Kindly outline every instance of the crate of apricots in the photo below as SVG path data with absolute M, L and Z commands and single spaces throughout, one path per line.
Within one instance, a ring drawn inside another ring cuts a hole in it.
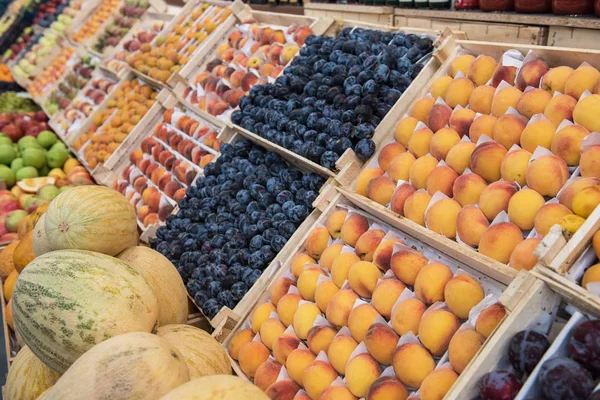
M 451 244 L 446 238 L 456 241 L 465 252 L 475 249 L 490 262 L 506 264 L 514 270 L 531 269 L 538 262 L 533 252 L 554 224 L 560 224 L 573 234 L 600 201 L 600 173 L 596 167 L 598 154 L 595 136 L 600 129 L 600 123 L 595 114 L 600 108 L 600 51 L 582 52 L 541 47 L 513 48 L 497 44 L 480 44 L 458 41 L 453 51 L 416 102 L 408 105 L 400 115 L 392 137 L 371 159 L 352 185 L 355 192 L 372 200 L 373 207 L 385 206 L 387 215 L 421 230 L 443 245 Z M 581 63 L 584 58 L 595 65 Z M 429 229 L 424 230 L 410 221 Z
M 158 113 L 160 121 L 155 124 L 151 136 L 144 138 L 115 169 L 117 176 L 111 185 L 130 200 L 136 209 L 139 223 L 144 229 L 154 224 L 164 222 L 173 210 L 175 204 L 185 196 L 186 190 L 206 165 L 217 156 L 222 142 L 217 138 L 222 129 L 198 115 L 185 110 L 178 105 Z
M 356 208 L 350 199 L 338 194 L 303 240 L 296 253 L 288 259 L 245 320 L 239 324 L 225 341 L 237 374 L 249 378 L 272 399 L 302 399 L 363 398 L 371 400 L 418 398 L 422 400 L 441 399 L 467 367 L 469 363 L 508 312 L 500 301 L 505 285 L 387 225 Z
M 104 0 L 99 4 L 98 8 L 79 25 L 72 28 L 68 34 L 69 39 L 78 44 L 84 44 L 96 35 L 105 23 L 106 21 L 110 19 L 121 3 L 121 0 Z
M 152 42 L 141 44 L 138 51 L 133 52 L 126 57 L 126 62 L 137 71 L 159 82 L 165 83 L 174 73 L 178 71 L 193 57 L 204 48 L 205 41 L 212 36 L 220 37 L 221 31 L 232 25 L 235 20 L 230 7 L 222 7 L 198 1 L 193 1 L 187 3 L 179 13 Z
M 82 155 L 89 168 L 93 170 L 100 164 L 106 163 L 123 142 L 125 142 L 131 132 L 138 126 L 155 102 L 158 92 L 148 85 L 136 79 L 122 81 L 116 89 L 111 94 L 111 98 L 106 103 L 106 107 L 93 115 L 89 131 L 81 135 L 73 144 L 74 149 Z M 148 126 L 140 126 L 140 129 L 146 129 Z

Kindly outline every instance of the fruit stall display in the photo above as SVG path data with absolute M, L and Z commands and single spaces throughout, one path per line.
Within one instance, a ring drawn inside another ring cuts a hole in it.
M 61 50 L 62 40 L 57 33 L 50 30 L 45 31 L 36 35 L 32 40 L 28 42 L 27 46 L 18 53 L 15 57 L 11 59 L 12 71 L 16 79 L 21 82 L 28 83 L 40 73 L 52 60 Z
M 481 45 L 458 41 L 440 70 L 423 90 L 418 101 L 402 104 L 398 111 L 396 126 L 353 183 L 352 190 L 374 209 L 443 243 L 456 240 L 457 244 L 444 244 L 455 248 L 474 249 L 490 263 L 506 264 L 515 270 L 531 269 L 537 261 L 532 253 L 553 225 L 559 224 L 573 234 L 599 202 L 597 191 L 600 176 L 592 164 L 597 162 L 596 146 L 587 146 L 586 142 L 593 141 L 600 126 L 591 116 L 600 103 L 600 88 L 600 72 L 593 66 L 580 63 L 585 59 L 600 67 L 600 53 L 592 51 L 582 53 L 537 47 L 525 57 L 530 48 L 515 48 L 491 44 Z
M 121 3 L 121 0 L 102 0 L 98 7 L 93 11 L 94 12 L 78 24 L 77 26 L 73 26 L 67 30 L 67 36 L 72 42 L 85 45 L 101 28 L 106 21 L 110 19 L 114 12 L 118 8 Z
M 76 49 L 72 47 L 63 47 L 56 56 L 52 60 L 49 65 L 45 67 L 41 73 L 35 77 L 27 87 L 27 90 L 34 99 L 39 98 L 43 98 L 54 85 L 64 76 L 71 71 L 71 68 L 77 63 L 79 58 Z
M 159 83 L 165 83 L 175 73 L 185 66 L 189 60 L 206 48 L 205 40 L 212 38 L 217 41 L 222 37 L 222 33 L 235 23 L 235 18 L 232 14 L 232 7 L 239 8 L 243 4 L 235 1 L 231 6 L 223 7 L 196 0 L 186 3 L 177 16 L 173 18 L 164 30 L 149 43 L 141 44 L 140 49 L 128 55 L 126 60 L 130 67 Z
M 36 34 L 31 26 L 27 28 L 25 28 L 19 37 L 2 56 L 2 60 L 13 60 L 18 56 L 20 52 L 29 47 L 29 43 L 38 39 L 41 34 Z
M 9 92 L 0 93 L 0 113 L 17 113 L 17 114 L 29 112 L 36 112 L 40 110 L 36 103 L 30 99 L 20 95 L 16 92 L 9 91 Z
M 338 193 L 272 281 L 268 289 L 258 300 L 246 320 L 241 322 L 225 342 L 237 373 L 250 379 L 271 397 L 276 393 L 297 393 L 301 388 L 311 400 L 343 395 L 349 398 L 405 398 L 418 391 L 420 400 L 441 399 L 460 375 L 506 313 L 499 299 L 507 285 L 488 277 L 467 264 L 463 264 L 358 210 L 349 199 Z
M 256 84 L 260 85 L 274 80 L 298 52 L 308 35 L 323 33 L 326 27 L 319 24 L 320 20 L 313 18 L 270 13 L 253 12 L 238 18 L 242 21 L 228 30 L 225 37 L 207 52 L 203 60 L 191 60 L 186 67 L 177 73 L 181 81 L 175 88 L 175 93 L 181 93 L 184 99 L 201 110 L 217 116 L 223 115 L 224 120 L 228 121 L 230 112 L 238 106 L 240 100 Z M 321 32 L 312 32 L 315 24 Z

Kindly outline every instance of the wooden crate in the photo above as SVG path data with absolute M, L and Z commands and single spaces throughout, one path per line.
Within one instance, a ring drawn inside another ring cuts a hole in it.
M 339 4 L 317 3 L 308 2 L 304 6 L 304 14 L 308 16 L 319 17 L 323 16 L 326 17 L 339 18 L 364 22 L 383 25 L 394 25 L 393 16 L 394 8 L 390 6 L 369 6 L 357 4 Z

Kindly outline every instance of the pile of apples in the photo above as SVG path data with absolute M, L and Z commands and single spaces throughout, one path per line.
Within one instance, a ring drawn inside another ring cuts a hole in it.
M 53 48 L 57 45 L 58 34 L 47 29 L 42 35 L 34 37 L 33 39 L 26 44 L 25 48 L 29 48 L 29 51 L 23 54 L 20 50 L 15 58 L 17 61 L 17 65 L 12 69 L 15 76 L 25 79 L 29 76 L 40 62 L 45 57 L 51 53 Z M 20 45 L 17 42 L 14 46 Z
M 49 96 L 45 103 L 46 110 L 50 115 L 54 115 L 58 111 L 67 108 L 71 101 L 88 82 L 91 78 L 92 74 L 97 62 L 98 61 L 89 56 L 83 56 L 71 70 L 70 70 L 54 92 Z

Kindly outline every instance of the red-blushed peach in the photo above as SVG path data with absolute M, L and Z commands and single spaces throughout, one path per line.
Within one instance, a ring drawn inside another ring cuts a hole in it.
M 482 235 L 479 245 L 479 253 L 489 257 L 504 264 L 508 263 L 513 250 L 519 243 L 523 241 L 523 232 L 515 225 L 508 222 L 501 222 L 490 226 Z
M 398 155 L 406 152 L 406 148 L 402 144 L 398 142 L 391 142 L 382 148 L 378 158 L 379 167 L 384 170 L 387 170 L 389 165 L 394 158 Z
M 360 296 L 364 298 L 370 298 L 378 280 L 382 277 L 382 273 L 373 263 L 365 261 L 361 261 L 352 265 L 348 274 L 348 282 L 351 288 Z
M 550 149 L 551 143 L 555 133 L 556 129 L 555 125 L 547 119 L 540 119 L 529 123 L 521 133 L 520 142 L 521 147 L 531 153 L 535 152 L 538 146 Z
M 333 325 L 339 327 L 346 326 L 348 322 L 348 318 L 354 304 L 358 297 L 358 296 L 353 290 L 347 289 L 343 289 L 338 292 L 331 298 L 326 311 L 326 319 Z
M 532 155 L 533 154 L 524 149 L 515 149 L 507 153 L 504 158 L 501 165 L 501 176 L 504 181 L 518 183 L 521 187 L 525 186 L 526 182 L 525 176 L 529 161 Z
M 408 144 L 408 150 L 417 158 L 424 156 L 430 151 L 430 145 L 433 135 L 433 131 L 427 127 L 422 127 L 416 129 L 413 134 L 410 138 Z
M 368 353 L 363 353 L 356 356 L 349 361 L 346 367 L 345 376 L 346 383 L 350 391 L 356 396 L 361 398 L 366 396 L 371 385 L 381 374 L 381 368 L 378 362 Z
M 537 238 L 529 238 L 518 244 L 513 251 L 509 261 L 509 266 L 517 270 L 531 270 L 537 263 L 537 258 L 533 252 L 541 242 L 541 239 Z
M 401 400 L 406 400 L 408 397 L 408 392 L 404 385 L 395 377 L 385 376 L 377 379 L 371 386 L 367 395 L 366 400 L 386 400 L 390 399 Z
M 346 365 L 351 354 L 359 344 L 349 335 L 339 334 L 331 341 L 327 354 L 328 358 L 331 364 L 339 374 L 345 375 Z
M 473 90 L 469 99 L 469 106 L 472 111 L 485 115 L 491 113 L 491 107 L 493 100 L 495 92 L 495 88 L 491 86 L 479 86 Z
M 419 390 L 419 395 L 421 400 L 434 400 L 443 399 L 447 393 L 451 388 L 458 378 L 458 374 L 450 368 L 439 368 L 430 373 L 423 381 Z
M 436 79 L 432 84 L 430 88 L 430 92 L 432 97 L 436 99 L 439 97 L 445 98 L 446 92 L 448 87 L 453 79 L 450 75 L 445 75 Z
M 492 76 L 492 80 L 491 85 L 492 87 L 497 88 L 502 81 L 504 81 L 511 85 L 513 85 L 515 81 L 516 73 L 516 66 L 505 66 L 501 64 L 498 64 Z
M 444 301 L 444 289 L 449 280 L 453 277 L 453 272 L 449 267 L 439 262 L 431 262 L 423 267 L 419 272 L 415 280 L 414 291 L 417 298 L 426 304 L 432 304 L 438 301 Z
M 482 192 L 479 201 L 479 206 L 487 218 L 491 221 L 502 211 L 507 211 L 511 197 L 519 190 L 518 185 L 513 182 L 500 181 L 494 182 L 487 186 Z
M 274 340 L 282 334 L 283 334 L 286 328 L 279 320 L 274 318 L 270 318 L 264 322 L 261 326 L 259 333 L 260 333 L 261 340 L 270 351 L 273 345 Z
M 456 57 L 451 63 L 449 71 L 451 76 L 454 78 L 460 71 L 465 77 L 469 70 L 469 69 L 476 60 L 475 56 L 469 54 L 465 54 Z
M 390 209 L 395 212 L 401 215 L 404 215 L 404 206 L 406 199 L 412 195 L 416 190 L 409 182 L 405 182 L 399 186 L 395 191 L 390 202 Z
M 485 55 L 479 55 L 473 62 L 470 66 L 467 72 L 466 76 L 474 82 L 478 86 L 485 85 L 491 78 L 497 65 L 496 61 L 493 57 Z
M 491 138 L 493 135 L 493 129 L 496 123 L 497 118 L 491 115 L 481 115 L 474 120 L 469 130 L 469 137 L 473 143 L 477 143 L 482 135 L 485 135 Z
M 582 177 L 587 177 L 600 178 L 600 145 L 587 146 L 582 152 L 580 159 L 580 172 Z
M 330 235 L 334 239 L 340 238 L 341 233 L 341 229 L 346 218 L 348 213 L 348 211 L 344 209 L 340 209 L 331 214 L 328 218 L 325 224 Z
M 542 206 L 538 211 L 534 219 L 534 225 L 537 234 L 543 237 L 549 232 L 550 228 L 556 224 L 558 224 L 561 219 L 562 218 L 568 215 L 572 215 L 574 213 L 560 203 L 550 203 Z
M 321 268 L 315 267 L 317 268 L 306 268 L 300 275 L 297 282 L 297 287 L 299 292 L 303 299 L 310 301 L 314 301 L 315 297 L 315 292 L 317 284 L 319 277 L 325 275 L 325 272 Z
M 275 360 L 267 360 L 260 365 L 256 370 L 254 380 L 254 384 L 264 391 L 276 381 L 282 366 L 280 363 Z
M 299 399 L 294 395 L 301 389 L 293 380 L 289 379 L 283 379 L 272 384 L 265 390 L 265 394 L 272 400 L 286 400 Z
M 292 260 L 291 271 L 292 275 L 296 278 L 304 271 L 304 266 L 307 264 L 316 264 L 316 260 L 308 255 L 306 252 L 302 252 L 297 254 L 296 254 Z
M 444 198 L 437 201 L 429 207 L 425 216 L 426 225 L 431 231 L 450 238 L 455 238 L 456 234 L 456 218 L 462 207 L 457 201 L 451 198 Z
M 343 242 L 348 245 L 354 247 L 359 237 L 369 229 L 369 224 L 368 220 L 364 217 L 358 214 L 354 214 L 347 217 L 343 225 L 342 225 L 340 237 Z
M 518 102 L 522 95 L 522 91 L 516 88 L 517 87 L 508 86 L 501 89 L 497 90 L 492 102 L 491 109 L 491 116 L 499 117 L 505 114 L 509 108 L 516 109 Z
M 268 302 L 262 304 L 256 308 L 252 316 L 251 323 L 252 330 L 256 333 L 258 333 L 262 324 L 269 318 L 271 313 L 276 311 L 276 307 L 272 303 Z
M 234 360 L 238 360 L 239 351 L 242 346 L 252 341 L 255 335 L 251 328 L 247 328 L 242 330 L 235 335 L 230 342 L 228 346 L 228 350 L 229 354 Z
M 416 159 L 413 154 L 409 152 L 405 152 L 395 157 L 391 162 L 388 167 L 386 171 L 390 178 L 397 182 L 401 180 L 408 181 L 410 169 L 412 165 Z
M 471 328 L 465 328 L 457 331 L 450 341 L 448 349 L 449 362 L 453 369 L 459 374 L 463 372 L 471 360 L 483 344 L 486 339 L 479 333 Z
M 575 108 L 577 104 L 577 100 L 570 96 L 565 94 L 559 94 L 552 97 L 552 98 L 548 103 L 544 111 L 544 115 L 557 127 L 559 126 L 561 122 L 565 119 L 573 121 L 573 113 Z
M 425 190 L 421 190 L 417 191 L 407 198 L 404 204 L 404 216 L 410 220 L 420 225 L 425 226 L 425 212 L 430 201 L 432 196 Z
M 544 196 L 555 197 L 569 177 L 569 173 L 567 165 L 563 159 L 554 155 L 543 155 L 530 162 L 526 174 L 526 180 L 528 187 L 536 191 Z
M 414 285 L 417 276 L 421 270 L 428 262 L 427 258 L 421 253 L 413 249 L 405 248 L 394 253 L 391 258 L 390 267 L 396 277 L 405 284 L 410 286 Z
M 462 174 L 470 165 L 470 159 L 473 152 L 476 146 L 475 143 L 468 141 L 460 141 L 451 148 L 447 154 L 445 160 L 448 166 L 454 170 L 458 174 Z
M 580 157 L 580 150 L 582 142 L 590 133 L 586 128 L 580 125 L 574 124 L 564 126 L 563 128 L 557 131 L 552 140 L 551 147 L 551 151 L 556 155 L 563 159 L 569 166 L 575 166 L 579 165 Z
M 484 297 L 484 293 L 478 282 L 474 279 L 467 275 L 458 275 L 449 280 L 444 289 L 444 299 L 449 309 L 459 318 L 464 320 L 468 319 L 471 309 L 481 301 Z
M 303 298 L 298 294 L 292 293 L 288 293 L 281 298 L 278 303 L 277 308 L 277 313 L 281 321 L 285 326 L 290 326 L 293 322 L 293 318 L 300 302 Z
M 328 247 L 330 238 L 327 228 L 320 226 L 313 229 L 309 234 L 306 240 L 306 250 L 308 255 L 318 261 L 323 251 Z
M 398 342 L 399 337 L 393 329 L 388 325 L 384 323 L 373 323 L 368 329 L 364 338 L 364 342 L 369 352 L 375 360 L 384 365 L 391 365 L 394 350 Z
M 461 137 L 468 135 L 470 127 L 476 115 L 475 111 L 470 109 L 464 108 L 454 110 L 450 118 L 449 123 L 450 128 L 454 129 Z
M 295 286 L 295 282 L 291 278 L 287 277 L 282 277 L 275 281 L 272 285 L 270 289 L 270 300 L 276 307 L 278 302 L 288 291 L 291 286 Z
M 386 233 L 380 229 L 370 229 L 361 235 L 357 241 L 355 245 L 355 251 L 357 255 L 361 260 L 366 261 L 372 261 L 374 252 L 381 242 Z
M 600 79 L 600 71 L 589 65 L 581 65 L 570 74 L 566 81 L 564 93 L 578 100 L 585 91 L 593 92 L 595 86 Z
M 455 78 L 448 88 L 446 94 L 445 100 L 449 107 L 454 108 L 459 105 L 465 107 L 469 104 L 469 100 L 471 95 L 475 88 L 475 86 L 473 82 L 467 78 Z
M 506 314 L 505 308 L 499 303 L 495 303 L 482 311 L 477 318 L 475 326 L 476 331 L 481 334 L 484 338 L 488 338 L 496 327 L 499 324 Z
M 470 174 L 464 174 L 460 176 L 454 181 L 453 190 L 454 199 L 462 206 L 473 205 L 478 203 L 482 192 L 487 186 L 485 180 L 476 174 L 472 173 Z
M 355 189 L 356 193 L 363 196 L 367 196 L 367 190 L 369 182 L 373 179 L 384 174 L 386 172 L 380 168 L 367 168 L 360 172 L 355 184 Z
M 506 114 L 499 117 L 493 129 L 493 139 L 504 146 L 508 150 L 515 144 L 519 144 L 521 135 L 527 124 L 528 119 L 520 115 Z
M 252 341 L 242 346 L 238 354 L 238 359 L 240 368 L 248 378 L 254 378 L 255 373 L 259 366 L 269 358 L 270 354 L 269 350 L 263 343 L 256 341 Z
M 327 280 L 318 284 L 315 291 L 315 302 L 319 308 L 322 312 L 326 312 L 327 307 L 331 299 L 339 290 L 338 286 L 331 280 Z
M 400 143 L 405 147 L 407 147 L 410 138 L 419 120 L 413 117 L 408 116 L 410 117 L 406 117 L 399 121 L 395 128 L 394 136 L 396 141 Z
M 430 144 L 429 153 L 439 160 L 445 159 L 448 152 L 452 147 L 460 141 L 460 135 L 454 129 L 450 128 L 442 128 L 435 133 L 431 139 Z
M 397 334 L 401 336 L 410 332 L 414 333 L 416 335 L 418 333 L 418 329 L 421 319 L 427 308 L 425 304 L 420 300 L 416 298 L 406 298 L 397 305 L 392 314 L 391 321 L 390 320 L 392 327 Z
M 316 318 L 321 315 L 320 309 L 314 303 L 307 302 L 299 304 L 293 319 L 293 327 L 295 332 L 300 339 L 306 339 L 308 335 L 308 332 L 313 325 Z
M 403 240 L 396 238 L 389 238 L 381 241 L 374 252 L 372 261 L 379 269 L 383 271 L 387 271 L 390 267 L 390 261 L 393 250 L 396 243 L 404 244 Z
M 429 175 L 427 179 L 426 187 L 429 194 L 434 195 L 437 191 L 444 193 L 447 197 L 452 197 L 453 184 L 458 175 L 453 169 L 446 165 L 440 165 L 433 169 Z
M 600 106 L 600 94 L 594 94 L 584 98 L 579 101 L 573 111 L 573 120 L 587 129 L 592 132 L 600 132 L 600 122 L 595 114 Z
M 489 227 L 489 222 L 481 210 L 477 207 L 473 205 L 466 205 L 459 213 L 457 217 L 457 236 L 466 244 L 473 247 L 477 247 L 483 233 Z
M 460 326 L 460 320 L 452 313 L 443 309 L 436 309 L 434 310 L 428 310 L 423 316 L 419 325 L 418 334 L 420 342 L 436 357 L 441 357 L 447 350 L 451 338 Z
M 434 133 L 441 129 L 447 126 L 451 115 L 453 110 L 449 106 L 444 103 L 437 103 L 439 104 L 434 104 L 430 111 L 428 118 L 427 125 Z
M 510 221 L 524 231 L 531 230 L 534 226 L 534 219 L 540 209 L 545 203 L 545 199 L 537 191 L 527 188 L 525 188 L 514 194 L 510 199 L 508 206 L 508 216 Z
M 506 148 L 500 144 L 492 141 L 488 141 L 480 144 L 476 147 L 471 156 L 471 170 L 489 183 L 497 181 L 501 178 L 500 168 L 503 160 L 507 152 Z
M 307 342 L 309 348 L 314 354 L 318 355 L 322 351 L 326 353 L 328 349 L 331 342 L 337 333 L 337 330 L 327 325 L 315 325 L 308 331 Z
M 560 203 L 561 204 L 572 210 L 573 208 L 573 199 L 576 194 L 580 191 L 587 187 L 600 185 L 600 178 L 588 177 L 580 177 L 574 179 L 566 184 L 565 185 L 557 197 Z
M 286 363 L 286 367 L 289 377 L 293 379 L 297 383 L 301 385 L 302 381 L 303 372 L 315 361 L 316 357 L 309 349 L 305 348 L 298 348 L 294 350 L 288 355 Z
M 541 84 L 542 89 L 547 90 L 550 94 L 554 94 L 556 92 L 565 93 L 565 88 L 566 82 L 568 78 L 574 70 L 568 66 L 560 66 L 558 67 L 552 68 L 542 77 Z
M 371 303 L 378 313 L 388 320 L 390 319 L 393 306 L 398 298 L 406 287 L 403 283 L 395 279 L 384 279 L 378 283 L 373 292 Z
M 552 97 L 550 93 L 542 89 L 536 88 L 528 90 L 522 95 L 517 104 L 516 110 L 522 115 L 529 119 L 530 119 L 536 114 L 542 114 L 544 111 L 548 103 Z
M 426 188 L 427 179 L 432 170 L 436 167 L 438 163 L 437 159 L 430 155 L 426 155 L 418 158 L 412 165 L 409 172 L 409 180 L 415 189 L 422 189 Z
M 331 386 L 325 390 L 320 396 L 319 400 L 357 400 L 357 399 L 346 386 Z
M 428 117 L 431 109 L 435 103 L 435 99 L 431 97 L 426 97 L 415 102 L 411 111 L 410 116 L 424 123 L 427 123 Z M 401 143 L 406 146 L 407 144 L 400 140 Z
M 365 304 L 360 304 L 354 307 L 351 311 L 348 318 L 348 328 L 349 328 L 353 338 L 359 343 L 363 341 L 370 326 L 375 322 L 376 318 L 380 316 L 373 306 L 367 303 Z
M 392 365 L 395 373 L 399 380 L 407 386 L 414 388 L 418 388 L 426 377 L 435 369 L 435 361 L 427 349 L 419 343 L 407 343 L 398 347 L 394 352 Z
M 390 201 L 396 187 L 396 183 L 392 179 L 387 176 L 383 175 L 375 178 L 370 181 L 367 187 L 367 197 L 379 204 L 386 206 Z
M 327 247 L 323 252 L 319 261 L 319 266 L 330 271 L 334 260 L 341 252 L 343 248 L 343 243 L 333 243 Z
M 588 286 L 591 282 L 592 283 L 600 282 L 600 264 L 595 264 L 588 268 L 585 272 L 583 276 L 581 285 L 584 289 L 589 290 Z
M 516 87 L 522 90 L 529 86 L 535 87 L 539 87 L 540 81 L 545 74 L 549 71 L 549 67 L 547 63 L 541 58 L 537 58 L 527 62 L 522 65 L 516 79 Z
M 286 365 L 288 356 L 295 350 L 297 349 L 301 342 L 299 338 L 292 334 L 283 333 L 285 334 L 279 336 L 273 343 L 273 350 L 272 348 L 273 355 L 276 360 L 283 365 Z
M 352 265 L 361 259 L 353 252 L 347 252 L 345 253 L 341 253 L 334 261 L 332 265 L 331 272 L 331 276 L 334 283 L 340 288 L 341 288 L 345 280 L 347 279 L 349 270 Z

